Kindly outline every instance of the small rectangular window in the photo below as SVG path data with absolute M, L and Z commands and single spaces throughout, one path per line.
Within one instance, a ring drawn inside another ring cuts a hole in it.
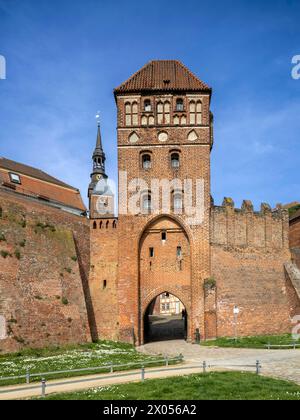
M 177 257 L 180 258 L 182 257 L 182 248 L 183 247 L 179 246 L 177 248 Z
M 9 176 L 10 174 L 10 178 L 11 182 L 18 184 L 21 184 L 21 179 L 19 175 L 14 173 L 10 173 Z
M 166 241 L 167 239 L 167 234 L 164 230 L 164 232 L 162 232 L 161 238 L 162 236 L 162 241 Z
M 150 249 L 149 247 L 149 252 L 150 258 L 153 258 L 154 256 L 154 249 L 152 246 Z

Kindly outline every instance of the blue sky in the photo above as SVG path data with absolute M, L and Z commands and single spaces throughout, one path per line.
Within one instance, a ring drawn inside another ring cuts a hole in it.
M 177 1 L 154 0 L 147 2 L 132 0 L 124 1 L 84 0 L 0 0 L 0 54 L 7 58 L 7 80 L 0 80 L 0 155 L 38 167 L 79 188 L 85 198 L 91 170 L 91 156 L 96 138 L 95 113 L 101 111 L 103 141 L 107 157 L 107 173 L 113 178 L 117 179 L 116 111 L 112 90 L 151 59 L 180 59 L 203 80 L 213 87 L 212 109 L 215 116 L 215 146 L 212 153 L 212 193 L 218 205 L 225 196 L 232 196 L 239 207 L 243 199 L 252 199 L 257 209 L 261 202 L 277 203 L 300 200 L 300 178 L 297 174 L 300 163 L 299 145 L 300 125 L 300 81 L 291 78 L 292 57 L 300 53 L 300 4 L 299 0 L 229 1 L 222 0 L 208 1 L 195 0 Z

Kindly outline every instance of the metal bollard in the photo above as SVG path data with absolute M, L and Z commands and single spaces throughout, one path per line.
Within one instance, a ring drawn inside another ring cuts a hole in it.
M 196 344 L 200 344 L 201 338 L 200 331 L 198 327 L 195 331 L 195 342 Z
M 141 371 L 141 381 L 144 382 L 145 380 L 145 368 L 146 367 L 142 366 Z
M 26 375 L 26 384 L 29 384 L 30 382 L 30 374 L 29 370 L 27 370 Z
M 111 363 L 110 366 L 110 373 L 113 373 L 114 372 L 113 363 Z
M 42 398 L 45 398 L 46 396 L 46 381 L 43 377 L 42 382 Z
M 256 364 L 256 374 L 259 375 L 261 371 L 261 366 L 259 361 L 257 359 Z
M 165 357 L 166 368 L 167 367 L 169 366 L 169 359 L 167 354 Z
M 206 361 L 204 361 L 203 364 L 203 373 L 205 374 L 206 373 L 207 365 Z

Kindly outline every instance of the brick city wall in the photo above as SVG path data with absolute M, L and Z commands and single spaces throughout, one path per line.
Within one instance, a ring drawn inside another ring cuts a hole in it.
M 213 207 L 212 212 L 211 238 L 212 244 L 212 273 L 217 285 L 217 336 L 232 336 L 234 332 L 234 322 L 233 309 L 236 304 L 240 309 L 238 320 L 238 334 L 245 336 L 250 335 L 273 334 L 291 331 L 289 299 L 289 288 L 285 274 L 284 264 L 290 260 L 289 243 L 288 239 L 289 229 L 288 213 L 279 209 L 275 212 L 271 212 L 270 206 L 262 205 L 261 212 L 254 212 L 251 202 L 244 202 L 241 210 L 234 209 L 233 200 L 227 199 L 222 207 Z
M 118 226 L 117 219 L 105 219 L 91 220 L 91 267 L 89 285 L 97 328 L 97 339 L 118 340 L 118 307 L 117 284 L 118 262 Z
M 297 265 L 300 269 L 300 217 L 298 217 L 298 218 L 291 221 L 290 224 L 290 236 L 289 234 L 290 242 L 290 247 L 292 252 L 292 256 L 293 260 Z
M 6 332 L 0 341 L 0 351 L 15 351 L 24 347 L 40 347 L 90 341 L 91 337 L 87 309 L 91 309 L 90 302 L 88 298 L 87 281 L 89 274 L 89 225 L 87 220 L 36 202 L 31 199 L 18 197 L 14 194 L 1 190 L 0 196 L 0 314 L 4 320 Z

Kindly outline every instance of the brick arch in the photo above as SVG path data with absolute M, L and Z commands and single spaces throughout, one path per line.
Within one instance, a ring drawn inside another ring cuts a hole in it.
M 147 297 L 142 305 L 142 309 L 141 314 L 142 312 L 142 317 L 144 317 L 149 306 L 152 302 L 155 299 L 164 293 L 168 293 L 174 296 L 180 300 L 186 309 L 189 314 L 191 307 L 191 303 L 186 301 L 185 297 L 183 297 L 181 292 L 176 289 L 169 286 L 167 290 L 163 287 L 159 287 L 161 288 L 157 288 L 150 293 Z
M 148 308 L 152 301 L 162 293 L 167 292 L 177 297 L 185 307 L 188 314 L 188 318 L 192 319 L 192 301 L 191 297 L 192 285 L 192 265 L 193 239 L 190 230 L 180 218 L 175 215 L 163 214 L 152 217 L 145 226 L 138 238 L 138 291 L 139 331 L 139 342 L 143 343 L 145 336 L 145 315 Z M 159 234 L 165 230 L 169 231 L 166 242 L 164 244 Z M 183 258 L 178 258 L 176 254 L 176 248 L 179 246 L 183 248 Z M 191 339 L 191 324 L 188 320 L 188 339 Z M 148 253 L 152 246 L 154 250 L 154 256 Z
M 175 215 L 167 214 L 162 214 L 155 216 L 149 220 L 144 228 L 141 232 L 138 238 L 138 243 L 139 255 L 142 241 L 144 235 L 150 227 L 161 219 L 167 218 L 176 223 L 178 223 L 183 230 L 187 236 L 189 241 L 191 250 L 191 255 L 192 253 L 193 241 L 193 236 L 190 230 L 190 229 L 183 220 L 179 217 Z

